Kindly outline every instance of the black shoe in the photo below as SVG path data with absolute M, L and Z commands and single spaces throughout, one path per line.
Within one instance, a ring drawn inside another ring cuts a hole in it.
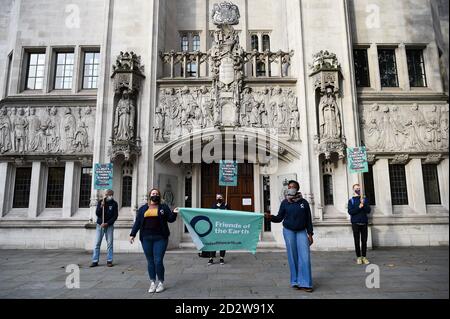
M 113 265 L 112 261 L 107 261 L 107 267 L 113 267 Z
M 208 262 L 208 266 L 215 264 L 214 263 L 213 259 L 210 259 Z
M 98 262 L 92 262 L 90 266 L 91 267 L 97 267 L 98 266 Z
M 222 258 L 220 258 L 220 264 L 223 265 L 224 265 L 224 259 Z

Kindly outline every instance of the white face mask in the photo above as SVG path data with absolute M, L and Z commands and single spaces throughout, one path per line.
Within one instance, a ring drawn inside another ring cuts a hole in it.
M 112 200 L 113 198 L 113 196 L 109 195 L 111 196 L 107 196 L 107 200 Z

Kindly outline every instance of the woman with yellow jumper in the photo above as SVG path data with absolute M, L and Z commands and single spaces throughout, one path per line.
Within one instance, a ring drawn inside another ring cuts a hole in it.
M 150 279 L 150 284 L 149 293 L 160 292 L 164 291 L 164 267 L 163 260 L 168 244 L 168 240 L 170 233 L 168 223 L 173 223 L 177 217 L 178 209 L 176 208 L 173 212 L 166 204 L 161 202 L 161 194 L 158 189 L 154 188 L 149 192 L 149 202 L 138 209 L 136 220 L 130 234 L 130 242 L 132 245 L 138 231 L 140 232 L 139 236 L 148 264 L 148 272 Z M 156 286 L 156 279 L 160 280 Z

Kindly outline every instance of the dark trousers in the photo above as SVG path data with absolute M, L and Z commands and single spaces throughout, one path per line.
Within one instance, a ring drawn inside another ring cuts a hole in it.
M 355 249 L 357 257 L 366 257 L 367 246 L 368 232 L 368 225 L 366 224 L 352 224 L 352 227 L 355 245 Z
M 226 251 L 225 250 L 221 250 L 220 253 L 220 257 L 222 258 L 226 257 L 225 256 Z M 216 252 L 211 252 L 213 251 L 209 252 L 209 257 L 212 258 L 214 257 L 214 253 Z

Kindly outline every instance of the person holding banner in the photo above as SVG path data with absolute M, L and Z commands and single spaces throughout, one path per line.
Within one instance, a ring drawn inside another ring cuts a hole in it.
M 308 201 L 304 199 L 299 191 L 299 182 L 292 180 L 288 182 L 288 189 L 286 199 L 282 201 L 277 217 L 269 214 L 271 213 L 266 213 L 266 218 L 272 222 L 277 223 L 283 222 L 283 233 L 286 245 L 288 260 L 290 271 L 290 281 L 291 287 L 308 292 L 313 292 L 313 287 L 311 271 L 310 247 L 313 243 L 313 229 L 311 211 Z
M 371 208 L 368 199 L 363 197 L 361 193 L 361 188 L 359 184 L 353 184 L 353 196 L 348 202 L 348 212 L 351 216 L 351 220 L 354 239 L 355 246 L 355 250 L 357 257 L 357 265 L 366 264 L 366 265 L 370 263 L 366 256 L 367 247 L 368 231 L 368 217 L 367 215 L 371 213 Z
M 113 264 L 113 240 L 114 224 L 118 217 L 118 206 L 117 202 L 113 198 L 114 190 L 108 189 L 105 193 L 105 197 L 100 201 L 98 202 L 96 210 L 97 221 L 96 224 L 96 234 L 95 245 L 92 258 L 92 262 L 90 267 L 94 267 L 98 266 L 101 244 L 104 235 L 106 237 L 107 245 L 107 266 L 112 268 Z
M 211 209 L 215 209 L 230 210 L 231 208 L 228 203 L 225 203 L 224 198 L 222 194 L 216 194 L 216 201 L 217 202 L 212 205 Z M 209 251 L 209 257 L 208 266 L 213 265 L 214 263 L 215 251 L 211 251 L 210 253 Z M 224 266 L 224 259 L 226 252 L 225 250 L 220 250 L 220 264 Z
M 138 231 L 140 240 L 148 263 L 148 272 L 150 280 L 150 284 L 149 293 L 159 293 L 164 291 L 165 270 L 163 260 L 168 244 L 168 240 L 170 233 L 168 223 L 173 223 L 177 217 L 178 209 L 172 211 L 169 206 L 161 201 L 161 194 L 158 189 L 154 188 L 149 192 L 149 199 L 148 203 L 139 208 L 136 216 L 136 220 L 132 228 L 130 235 L 130 242 L 132 245 Z M 156 285 L 157 277 L 160 282 Z

